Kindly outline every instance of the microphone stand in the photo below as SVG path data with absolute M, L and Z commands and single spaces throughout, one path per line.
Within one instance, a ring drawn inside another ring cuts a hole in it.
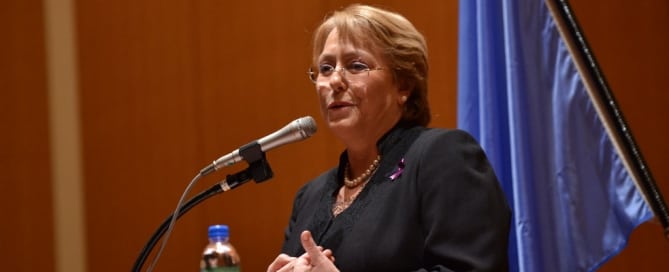
M 216 184 L 192 198 L 179 208 L 177 216 L 178 219 L 192 208 L 212 196 L 235 188 L 247 182 L 252 178 L 257 183 L 265 181 L 273 177 L 273 173 L 264 152 L 262 152 L 260 144 L 256 143 L 240 148 L 240 155 L 249 162 L 249 167 L 241 171 L 231 175 L 227 175 L 225 180 Z M 140 272 L 143 265 L 152 250 L 156 244 L 165 233 L 169 225 L 173 218 L 174 214 L 170 214 L 153 234 L 145 246 L 136 260 L 132 270 L 134 272 Z

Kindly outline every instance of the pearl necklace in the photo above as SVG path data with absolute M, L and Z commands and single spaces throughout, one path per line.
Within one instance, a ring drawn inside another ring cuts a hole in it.
M 344 183 L 347 188 L 354 188 L 361 184 L 369 179 L 371 174 L 375 171 L 379 164 L 381 158 L 378 154 L 377 157 L 363 174 L 356 178 L 352 180 L 348 179 L 348 177 L 350 170 L 350 164 L 347 164 L 345 169 L 344 178 Z

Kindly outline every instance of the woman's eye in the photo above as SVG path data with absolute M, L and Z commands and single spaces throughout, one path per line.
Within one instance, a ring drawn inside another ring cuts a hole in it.
M 356 72 L 363 72 L 369 70 L 369 66 L 361 62 L 354 62 L 350 64 L 348 70 L 355 73 Z
M 321 64 L 319 67 L 319 73 L 324 75 L 328 75 L 332 73 L 334 71 L 335 67 L 331 65 L 327 64 Z

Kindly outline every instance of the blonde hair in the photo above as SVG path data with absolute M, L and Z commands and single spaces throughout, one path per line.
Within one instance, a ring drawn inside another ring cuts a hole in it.
M 401 89 L 411 90 L 405 105 L 400 122 L 405 125 L 417 125 L 426 126 L 430 121 L 431 117 L 427 95 L 427 77 L 428 73 L 427 50 L 425 39 L 408 20 L 399 14 L 367 5 L 353 4 L 339 11 L 335 11 L 325 19 L 315 31 L 313 42 L 313 63 L 316 64 L 319 56 L 322 52 L 326 39 L 331 32 L 336 29 L 342 41 L 349 42 L 358 47 L 373 48 L 381 51 L 392 71 L 394 79 Z

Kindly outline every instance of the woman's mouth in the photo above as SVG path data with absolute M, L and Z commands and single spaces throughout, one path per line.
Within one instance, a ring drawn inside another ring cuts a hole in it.
M 339 109 L 344 107 L 353 106 L 354 104 L 349 102 L 339 101 L 335 102 L 333 102 L 328 105 L 328 109 L 333 110 Z

